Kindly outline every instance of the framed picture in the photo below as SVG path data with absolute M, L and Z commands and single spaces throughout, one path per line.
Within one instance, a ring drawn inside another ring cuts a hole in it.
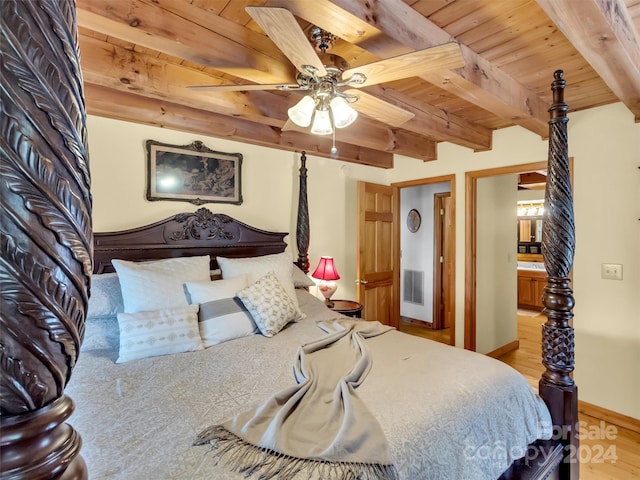
M 242 203 L 241 178 L 242 154 L 220 152 L 209 149 L 201 141 L 196 141 L 189 145 L 177 146 L 162 143 L 147 139 L 146 145 L 147 155 L 147 199 L 151 201 L 164 200 L 186 201 L 199 205 L 207 203 L 229 203 L 238 205 Z

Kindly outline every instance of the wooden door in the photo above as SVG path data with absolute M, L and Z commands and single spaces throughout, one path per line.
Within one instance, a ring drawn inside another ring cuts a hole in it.
M 364 182 L 358 182 L 357 206 L 358 210 L 357 259 L 357 300 L 364 305 L 363 318 L 367 320 L 376 320 L 395 327 L 399 327 L 399 278 L 398 261 L 399 243 L 397 221 L 399 206 L 399 196 L 397 187 L 380 185 Z
M 444 193 L 435 193 L 434 198 L 434 294 L 433 329 L 449 328 L 453 323 L 453 314 L 454 310 L 453 303 L 454 298 L 453 291 L 453 251 L 451 229 L 451 195 L 449 191 Z

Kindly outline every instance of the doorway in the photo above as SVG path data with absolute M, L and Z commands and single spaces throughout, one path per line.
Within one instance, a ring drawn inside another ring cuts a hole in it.
M 477 218 L 478 214 L 477 195 L 477 183 L 480 178 L 500 176 L 510 174 L 520 174 L 547 169 L 547 161 L 541 161 L 527 164 L 517 165 L 477 171 L 467 172 L 465 184 L 467 194 L 465 208 L 466 227 L 465 238 L 465 308 L 464 323 L 465 327 L 464 342 L 464 348 L 476 351 L 476 318 L 477 298 L 476 285 L 477 275 L 476 266 L 477 244 Z M 569 158 L 571 173 L 573 169 L 573 159 Z
M 430 198 L 430 202 L 415 208 L 412 204 L 404 206 L 399 223 L 400 237 L 412 239 L 415 243 L 411 255 L 402 239 L 400 256 L 406 261 L 401 262 L 400 279 L 398 290 L 401 301 L 408 298 L 417 304 L 402 302 L 400 330 L 451 345 L 455 344 L 455 174 L 392 184 L 403 196 L 411 198 L 411 192 Z M 415 216 L 420 216 L 421 227 L 415 228 Z M 417 298 L 416 292 L 421 292 L 424 298 Z

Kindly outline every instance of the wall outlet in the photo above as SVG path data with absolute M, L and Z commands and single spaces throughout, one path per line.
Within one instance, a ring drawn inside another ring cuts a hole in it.
M 618 280 L 622 280 L 622 264 L 615 264 L 603 263 L 601 266 L 601 278 L 604 279 Z

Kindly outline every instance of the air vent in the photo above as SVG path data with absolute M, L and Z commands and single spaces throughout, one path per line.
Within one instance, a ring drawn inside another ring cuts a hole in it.
M 404 270 L 404 296 L 403 300 L 406 302 L 420 305 L 424 305 L 424 289 L 423 285 L 424 275 L 424 271 L 408 270 Z

